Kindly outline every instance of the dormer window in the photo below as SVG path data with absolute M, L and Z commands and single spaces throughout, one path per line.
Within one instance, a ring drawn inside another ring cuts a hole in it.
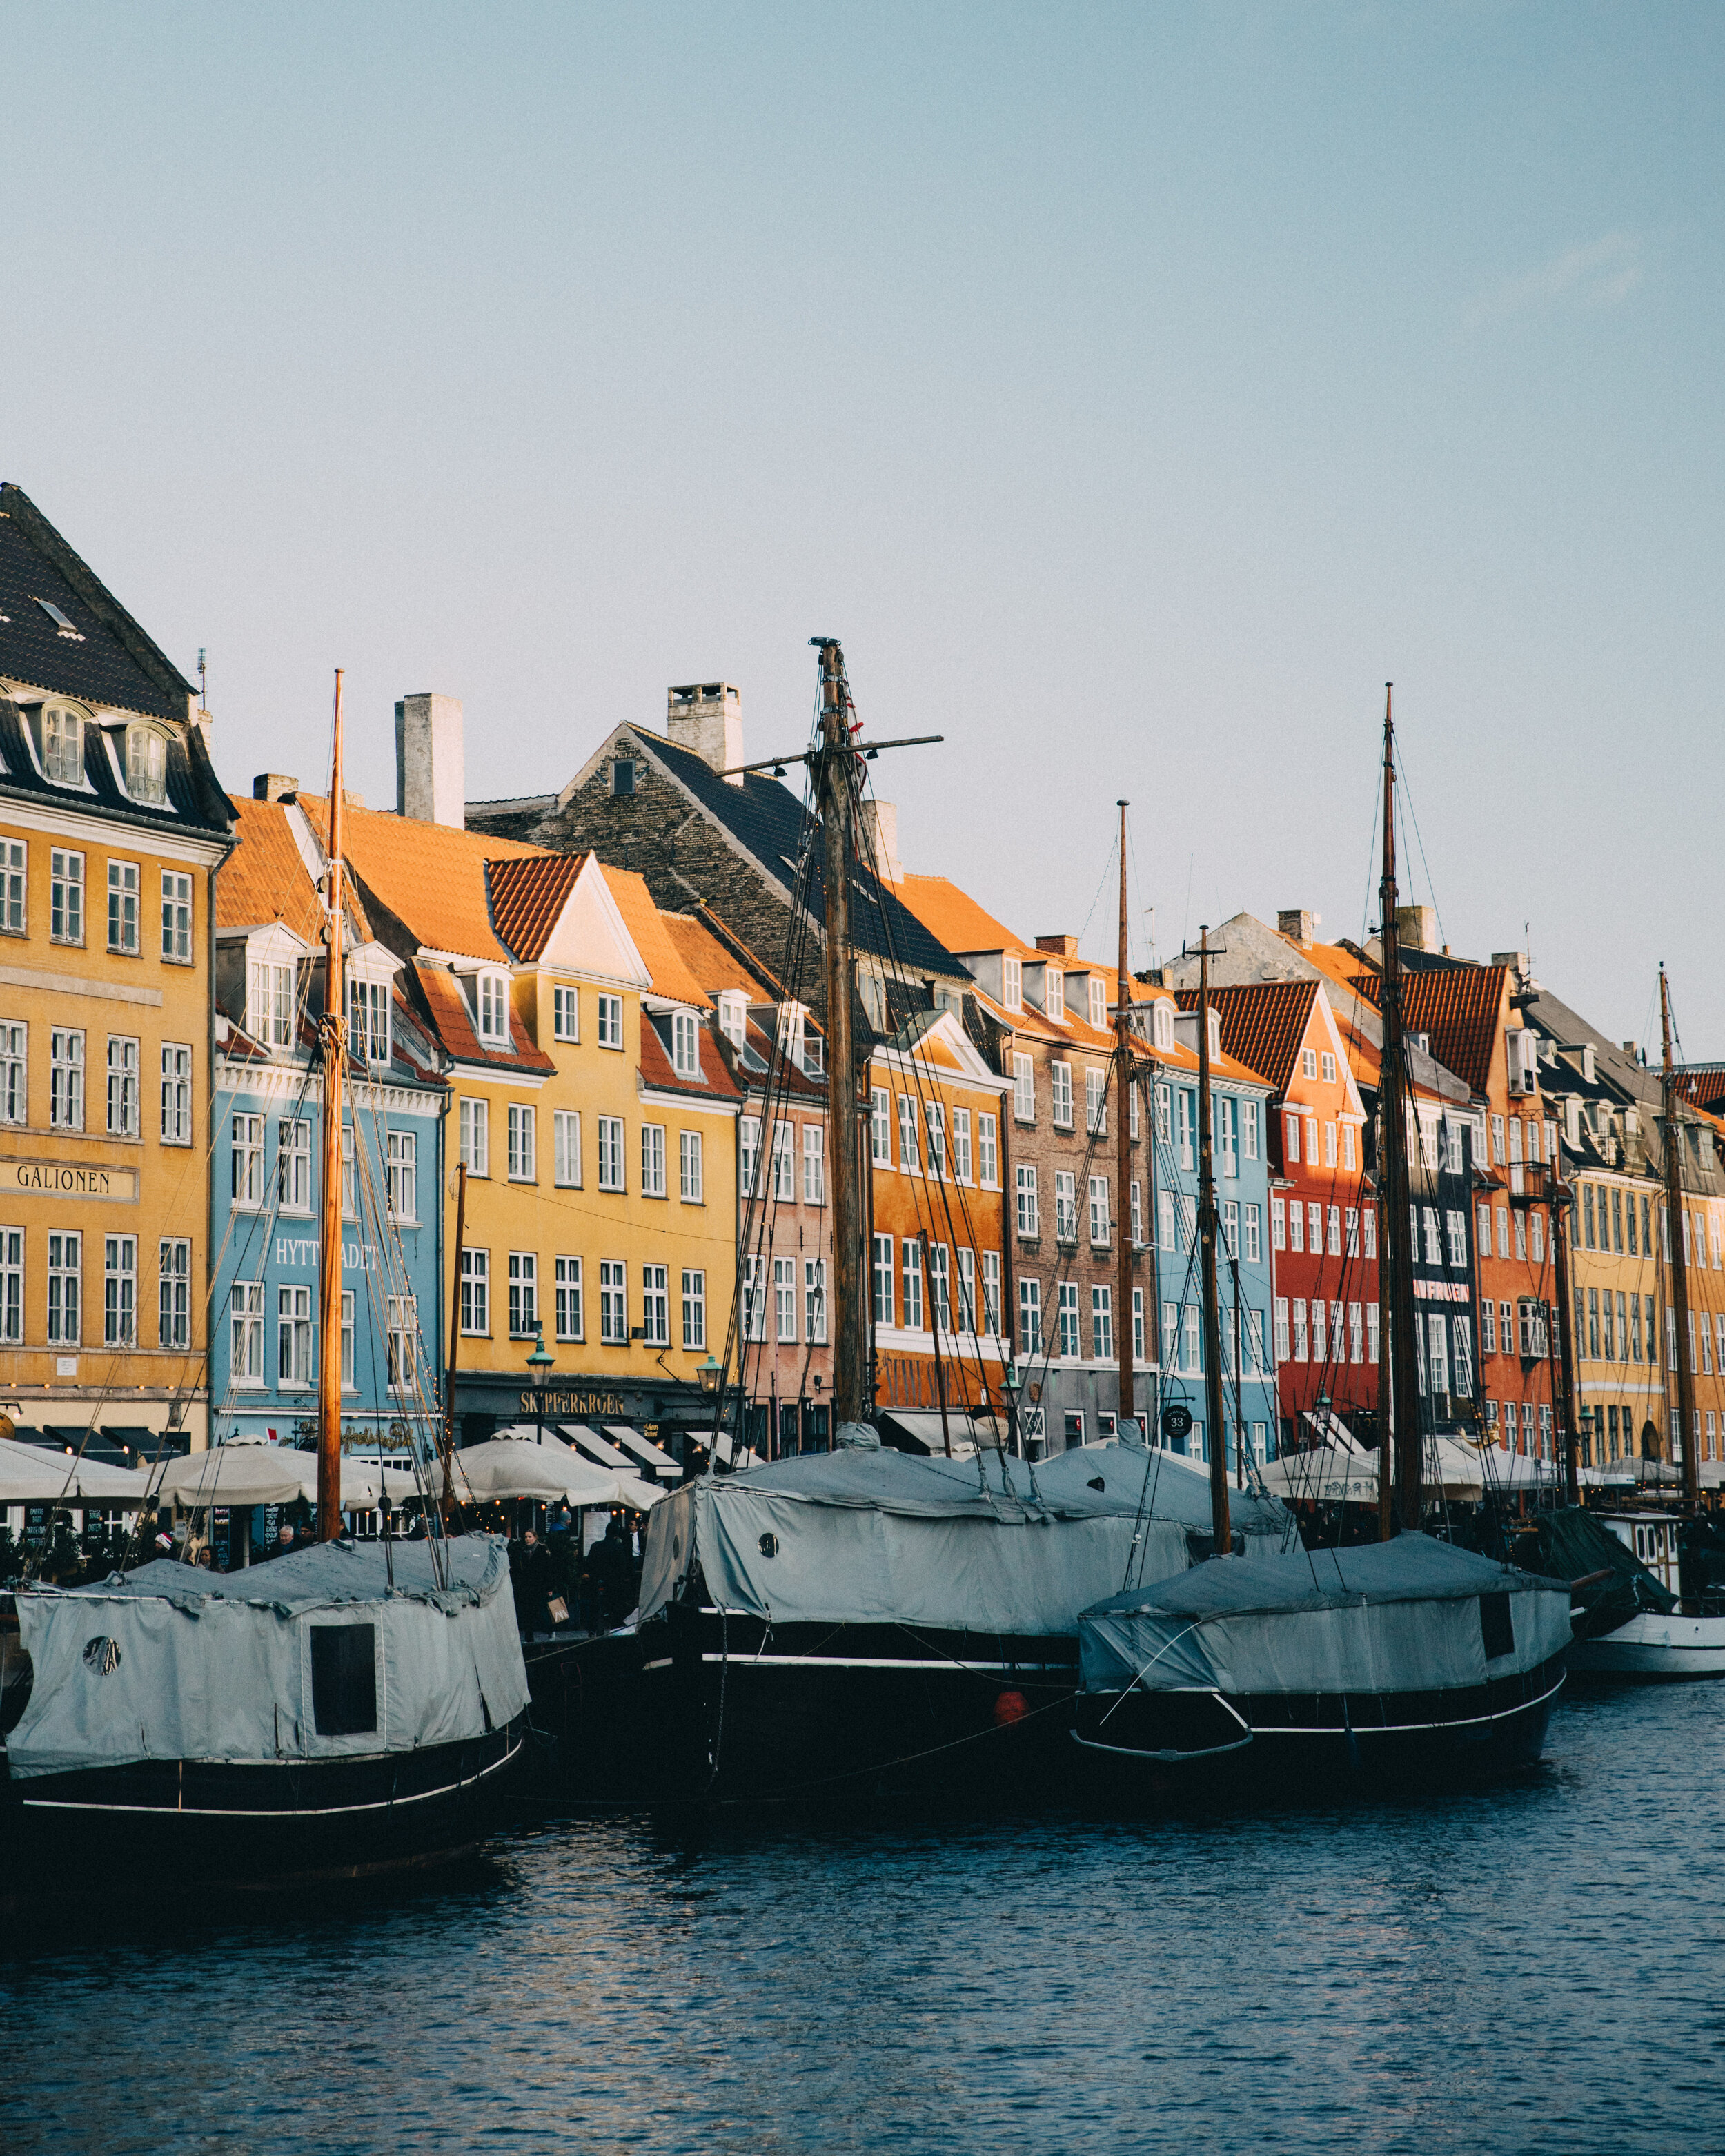
M 478 1034 L 482 1044 L 506 1046 L 510 1040 L 508 977 L 501 973 L 487 971 L 478 975 L 475 984 L 475 1009 Z
M 1106 1029 L 1107 1025 L 1107 993 L 1106 983 L 1099 977 L 1091 975 L 1088 983 L 1089 1021 L 1092 1027 L 1100 1029 Z
M 822 1077 L 824 1074 L 824 1038 L 805 1024 L 803 1043 L 803 1069 L 806 1075 L 814 1078 Z
M 390 1018 L 390 989 L 388 983 L 350 978 L 347 984 L 349 1055 L 358 1063 L 386 1065 L 391 1059 Z
M 718 998 L 720 1029 L 740 1056 L 744 1045 L 747 1004 L 745 996 L 735 991 L 723 991 Z
M 677 1077 L 697 1081 L 701 1076 L 697 1020 L 692 1014 L 680 1009 L 672 1014 L 673 1067 Z
M 44 706 L 42 719 L 42 749 L 44 775 L 51 783 L 80 787 L 84 782 L 84 715 L 73 706 L 52 702 Z
M 1007 1009 L 1016 1012 L 1022 1009 L 1022 961 L 1017 957 L 1007 955 L 1004 959 L 1004 1001 Z
M 1158 1050 L 1172 1051 L 1175 1044 L 1174 1015 L 1172 1004 L 1164 999 L 1157 1002 L 1154 1007 L 1153 1019 L 1153 1045 Z
M 1051 1020 L 1061 1019 L 1065 1017 L 1064 977 L 1054 966 L 1045 967 L 1045 1014 Z
M 167 738 L 153 727 L 134 724 L 127 727 L 126 741 L 126 781 L 128 793 L 136 803 L 160 806 L 166 802 Z
M 254 960 L 249 966 L 248 1015 L 247 1029 L 254 1041 L 267 1048 L 280 1048 L 292 1045 L 295 970 L 295 966 Z

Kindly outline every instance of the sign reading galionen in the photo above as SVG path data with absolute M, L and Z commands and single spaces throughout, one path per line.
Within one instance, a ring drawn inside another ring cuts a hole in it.
M 33 1195 L 68 1197 L 91 1200 L 136 1204 L 139 1197 L 139 1173 L 137 1168 L 40 1160 L 0 1159 L 0 1191 Z

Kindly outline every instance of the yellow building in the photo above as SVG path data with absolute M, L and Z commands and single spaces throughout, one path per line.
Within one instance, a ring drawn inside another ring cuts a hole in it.
M 399 985 L 441 1049 L 450 1096 L 445 1198 L 445 1286 L 459 1315 L 454 1400 L 463 1442 L 522 1422 L 628 1424 L 669 1440 L 711 1417 L 697 1372 L 711 1355 L 722 1363 L 736 1283 L 737 1089 L 715 1037 L 712 1004 L 685 963 L 639 876 L 422 817 L 349 809 L 345 850 L 375 931 L 408 961 Z M 536 1394 L 529 1358 L 541 1332 L 553 1365 Z M 457 1263 L 459 1165 L 468 1170 Z M 316 829 L 326 829 L 324 805 L 300 798 Z
M 1635 1458 L 1661 1456 L 1666 1426 L 1660 1358 L 1663 1296 L 1661 1265 L 1653 1240 L 1662 1216 L 1662 1194 L 1639 1147 L 1625 1151 L 1620 1106 L 1615 1111 L 1616 1131 L 1598 1130 L 1581 1155 L 1589 1163 L 1574 1179 L 1569 1222 L 1576 1404 L 1582 1440 L 1582 1465 L 1604 1468 Z
M 207 1430 L 206 1312 L 209 1263 L 210 955 L 213 876 L 228 850 L 232 809 L 215 778 L 191 686 L 17 488 L 0 487 L 0 1407 L 19 1426 L 98 1450 L 153 1450 L 163 1431 L 201 1445 Z

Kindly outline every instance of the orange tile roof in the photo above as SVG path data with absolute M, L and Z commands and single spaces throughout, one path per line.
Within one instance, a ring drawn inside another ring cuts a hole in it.
M 218 928 L 251 927 L 277 921 L 307 942 L 316 942 L 321 933 L 324 910 L 287 822 L 287 810 L 281 803 L 230 796 L 237 818 L 234 834 L 238 844 L 217 875 L 216 910 Z
M 1214 988 L 1209 993 L 1220 1019 L 1221 1040 L 1225 1052 L 1270 1081 L 1277 1094 L 1285 1093 L 1312 1015 L 1318 983 L 1307 980 L 1263 982 Z M 1199 998 L 1196 990 L 1178 991 L 1178 1006 L 1183 1011 L 1196 1010 Z
M 768 993 L 778 1001 L 778 987 L 768 970 L 737 956 L 701 920 L 689 913 L 660 912 L 662 924 L 689 971 L 709 997 L 716 997 L 721 990 L 741 988 L 757 1002 Z M 773 983 L 769 993 L 765 983 Z
M 640 1075 L 643 1083 L 655 1091 L 682 1092 L 691 1096 L 733 1101 L 742 1097 L 742 1089 L 733 1079 L 711 1034 L 704 1027 L 697 1029 L 697 1047 L 705 1084 L 678 1075 L 651 1019 L 644 1017 L 641 1029 Z
M 530 963 L 541 957 L 587 855 L 550 853 L 542 857 L 487 860 L 486 871 L 492 923 L 500 938 L 519 962 Z
M 550 1056 L 530 1041 L 518 1018 L 511 1012 L 511 1047 L 506 1051 L 480 1044 L 463 991 L 454 975 L 441 967 L 418 961 L 413 968 L 433 1025 L 444 1049 L 458 1061 L 470 1065 L 495 1066 L 501 1075 L 512 1070 L 549 1074 L 556 1068 Z
M 1407 1030 L 1429 1035 L 1431 1055 L 1462 1081 L 1477 1097 L 1486 1094 L 1498 1031 L 1505 1007 L 1508 968 L 1505 967 L 1455 965 L 1405 973 L 1403 977 L 1403 1023 Z M 1381 992 L 1381 975 L 1373 973 L 1357 974 L 1353 983 L 1361 996 L 1376 1005 Z
M 948 950 L 955 953 L 1002 951 L 1039 962 L 1050 956 L 1016 935 L 945 876 L 907 875 L 894 887 L 901 901 Z
M 424 947 L 506 963 L 512 957 L 491 921 L 485 870 L 487 861 L 543 858 L 547 850 L 495 836 L 348 806 L 344 812 L 344 844 L 348 860 L 364 884 Z M 327 808 L 322 798 L 301 793 L 296 798 L 321 841 L 326 843 Z
M 602 870 L 629 932 L 652 977 L 652 991 L 660 996 L 701 1009 L 712 1001 L 685 962 L 639 874 L 605 865 Z

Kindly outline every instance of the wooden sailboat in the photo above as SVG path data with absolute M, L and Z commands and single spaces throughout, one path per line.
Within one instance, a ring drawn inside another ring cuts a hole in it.
M 1385 1359 L 1381 1376 L 1380 1542 L 1363 1548 L 1312 1550 L 1262 1558 L 1232 1555 L 1221 1412 L 1209 1115 L 1207 934 L 1200 950 L 1200 1216 L 1215 1556 L 1189 1571 L 1111 1598 L 1085 1612 L 1079 1625 L 1083 1676 L 1073 1733 L 1103 1779 L 1129 1792 L 1161 1791 L 1183 1779 L 1214 1780 L 1294 1796 L 1330 1774 L 1419 1775 L 1500 1768 L 1538 1758 L 1552 1704 L 1563 1682 L 1570 1627 L 1568 1588 L 1423 1535 L 1423 1446 L 1414 1349 L 1404 1054 L 1395 919 L 1394 725 L 1387 696 L 1384 732 L 1384 1047 L 1378 1150 Z
M 323 1084 L 316 1545 L 264 1566 L 224 1576 L 175 1561 L 157 1561 L 86 1589 L 18 1593 L 20 1640 L 32 1666 L 28 1700 L 6 1742 L 10 1825 L 54 1882 L 164 1873 L 238 1892 L 344 1878 L 443 1861 L 480 1839 L 524 1746 L 527 1691 L 504 1543 L 489 1535 L 360 1543 L 345 1537 L 341 1504 L 341 1152 L 345 1062 L 341 685 L 336 673 L 325 901 L 326 975 L 320 1034 Z

